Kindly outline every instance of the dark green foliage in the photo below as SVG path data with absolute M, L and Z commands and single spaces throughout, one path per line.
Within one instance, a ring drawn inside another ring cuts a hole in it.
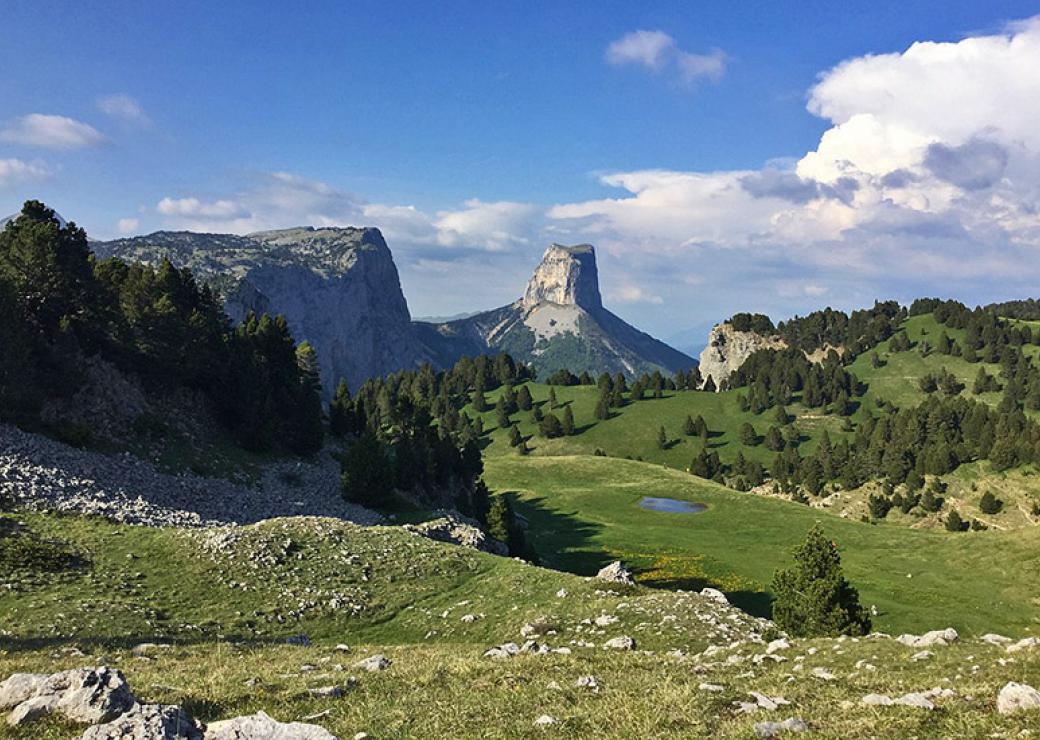
M 334 435 L 342 437 L 348 433 L 355 433 L 359 431 L 356 426 L 353 411 L 353 406 L 349 390 L 345 379 L 341 379 L 329 407 L 329 428 Z
M 564 409 L 561 422 L 561 427 L 562 431 L 565 436 L 571 436 L 575 434 L 576 430 L 573 412 L 570 404 L 567 404 Z
M 988 491 L 981 496 L 979 507 L 983 514 L 994 515 L 999 513 L 1003 509 L 1004 502 L 996 497 L 992 492 Z
M 712 376 L 709 375 L 705 381 L 702 390 L 706 392 L 716 392 L 717 388 L 716 384 Z
M 519 428 L 514 424 L 510 430 L 510 447 L 517 447 L 523 444 L 524 440 Z
M 969 523 L 964 521 L 956 510 L 951 510 L 945 521 L 945 530 L 952 532 L 962 532 L 967 530 L 969 526 Z
M 794 550 L 795 565 L 790 569 L 778 571 L 774 576 L 771 589 L 774 596 L 773 617 L 779 627 L 795 637 L 829 636 L 846 635 L 858 636 L 870 633 L 871 623 L 866 610 L 859 604 L 858 593 L 844 578 L 837 546 L 826 538 L 817 526 L 810 530 L 804 543 Z
M 734 330 L 742 332 L 753 332 L 764 335 L 769 335 L 775 333 L 775 328 L 773 323 L 768 316 L 761 314 L 741 313 L 737 313 L 726 322 L 731 325 Z
M 697 434 L 697 428 L 691 416 L 687 415 L 683 425 L 683 433 L 687 436 L 693 436 Z
M 550 387 L 548 397 L 548 405 L 551 410 L 556 409 L 558 403 L 556 394 L 555 389 Z
M 759 442 L 759 438 L 753 426 L 750 423 L 746 422 L 740 427 L 740 441 L 743 446 L 756 446 Z
M 976 395 L 989 392 L 996 392 L 1001 390 L 1001 386 L 995 377 L 987 372 L 984 367 L 980 367 L 973 385 L 973 393 Z
M 778 452 L 784 449 L 785 443 L 781 432 L 779 428 L 775 426 L 771 426 L 767 431 L 764 441 L 766 448 L 772 451 Z
M 668 439 L 666 431 L 663 425 L 658 429 L 657 440 L 657 445 L 659 449 L 666 449 L 668 444 Z
M 886 496 L 871 494 L 868 500 L 868 507 L 872 518 L 877 519 L 885 519 L 890 510 L 893 506 L 893 500 Z
M 0 308 L 17 323 L 0 331 L 5 346 L 0 366 L 0 401 L 18 391 L 19 398 L 0 404 L 0 417 L 31 424 L 39 399 L 58 399 L 75 390 L 84 356 L 95 355 L 140 378 L 157 397 L 183 387 L 200 393 L 210 401 L 220 420 L 246 446 L 263 451 L 278 447 L 305 454 L 318 450 L 322 441 L 320 394 L 313 350 L 301 346 L 299 355 L 284 320 L 252 316 L 234 331 L 209 288 L 197 284 L 190 273 L 164 261 L 156 268 L 113 260 L 94 261 L 84 231 L 72 224 L 63 227 L 51 210 L 32 200 L 0 233 Z
M 533 399 L 530 391 L 527 385 L 523 385 L 517 393 L 516 400 L 517 405 L 520 410 L 530 411 L 533 406 Z
M 370 507 L 386 505 L 392 493 L 395 481 L 395 474 L 386 448 L 372 431 L 366 431 L 349 445 L 342 456 L 342 482 L 345 498 L 353 502 Z
M 545 414 L 539 425 L 539 432 L 543 437 L 550 438 L 556 438 L 564 436 L 564 431 L 563 426 L 559 418 L 553 413 Z
M 517 557 L 523 557 L 530 560 L 534 560 L 533 555 L 526 543 L 524 533 L 518 522 L 514 513 L 511 500 L 507 494 L 492 495 L 491 507 L 487 517 L 487 529 L 490 536 L 502 542 L 508 547 L 510 556 Z
M 717 452 L 708 452 L 705 448 L 692 460 L 690 468 L 690 473 L 703 478 L 721 481 L 724 469 Z

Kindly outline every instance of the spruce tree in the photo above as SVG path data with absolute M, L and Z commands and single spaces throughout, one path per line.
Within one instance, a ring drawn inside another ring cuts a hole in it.
M 696 426 L 691 416 L 687 415 L 683 427 L 683 433 L 687 436 L 693 436 L 696 434 L 697 430 Z
M 548 404 L 551 411 L 557 407 L 557 398 L 555 388 L 550 387 L 548 397 Z
M 574 435 L 576 430 L 573 412 L 570 403 L 564 407 L 561 423 L 563 435 L 568 436 Z
M 533 405 L 533 399 L 530 391 L 527 385 L 525 383 L 517 393 L 517 405 L 520 410 L 529 411 Z
M 804 543 L 794 550 L 795 565 L 789 569 L 777 571 L 773 579 L 771 590 L 774 596 L 773 617 L 779 627 L 795 637 L 834 636 L 843 635 L 861 636 L 870 632 L 871 622 L 866 610 L 860 605 L 857 590 L 844 578 L 837 545 L 826 539 L 818 525 L 810 530 Z
M 758 444 L 758 436 L 753 426 L 749 423 L 745 422 L 741 427 L 740 432 L 740 441 L 743 446 L 754 446 Z
M 523 437 L 517 425 L 514 424 L 511 428 L 510 433 L 510 447 L 517 447 L 523 443 Z
M 611 415 L 609 401 L 607 394 L 601 394 L 598 400 L 595 411 L 595 415 L 597 419 L 604 420 L 610 419 Z
M 947 531 L 954 532 L 961 532 L 966 530 L 969 527 L 956 510 L 951 510 L 945 522 L 945 527 Z
M 666 449 L 668 443 L 668 439 L 666 431 L 663 425 L 659 427 L 657 438 L 657 444 L 658 448 L 662 450 Z
M 329 407 L 329 424 L 331 432 L 335 435 L 342 437 L 353 430 L 353 405 L 348 387 L 345 379 L 341 379 Z

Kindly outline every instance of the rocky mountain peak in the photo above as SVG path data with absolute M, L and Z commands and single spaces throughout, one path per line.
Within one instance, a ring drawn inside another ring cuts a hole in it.
M 588 311 L 602 310 L 602 301 L 598 285 L 598 275 L 594 247 L 587 244 L 566 246 L 554 243 L 547 248 L 540 263 L 529 282 L 523 300 L 524 308 L 530 308 L 542 303 L 551 303 L 563 305 L 576 305 Z

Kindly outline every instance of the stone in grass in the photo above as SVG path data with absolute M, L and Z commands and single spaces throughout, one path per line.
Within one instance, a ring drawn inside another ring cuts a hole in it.
M 371 672 L 377 672 L 384 671 L 392 665 L 392 661 L 382 654 L 377 654 L 353 664 L 355 669 Z
M 0 684 L 0 710 L 5 710 L 14 707 L 32 697 L 50 674 L 16 673 L 10 676 Z
M 512 642 L 489 648 L 483 655 L 488 658 L 499 659 L 508 658 L 520 653 L 520 646 Z
M 129 738 L 146 738 L 150 740 L 203 740 L 202 728 L 179 706 L 148 704 L 136 704 L 130 710 L 108 723 L 91 727 L 85 731 L 79 740 L 125 740 Z
M 110 721 L 132 707 L 136 701 L 122 673 L 107 667 L 75 669 L 50 675 L 36 686 L 32 696 L 17 705 L 8 717 L 8 725 L 15 726 L 54 713 L 60 713 L 73 722 L 96 724 Z
M 729 605 L 729 602 L 725 594 L 717 589 L 707 587 L 700 590 L 700 595 L 721 605 Z
M 952 628 L 947 628 L 943 630 L 934 630 L 921 635 L 903 634 L 896 638 L 897 641 L 907 646 L 914 648 L 919 648 L 939 646 L 947 646 L 958 641 L 959 636 L 956 630 Z
M 1009 714 L 1026 710 L 1040 710 L 1040 692 L 1031 686 L 1014 682 L 1008 682 L 1000 691 L 997 698 L 997 709 L 1000 714 Z
M 634 585 L 635 581 L 632 573 L 625 567 L 621 561 L 614 561 L 598 571 L 596 578 L 602 580 L 609 582 L 627 585 Z
M 767 739 L 776 737 L 786 732 L 805 732 L 809 729 L 807 724 L 803 719 L 791 717 L 781 722 L 769 721 L 756 723 L 754 726 L 754 731 L 757 737 Z
M 548 714 L 544 714 L 535 719 L 534 725 L 540 727 L 544 727 L 556 724 L 558 719 Z
M 253 715 L 239 717 L 228 720 L 210 723 L 205 736 L 206 740 L 247 740 L 253 738 L 278 738 L 278 740 L 338 740 L 335 736 L 320 726 L 295 722 L 289 723 L 278 722 L 265 713 L 261 711 Z
M 604 644 L 604 648 L 618 650 L 634 650 L 636 646 L 635 640 L 629 636 L 620 636 L 607 640 Z

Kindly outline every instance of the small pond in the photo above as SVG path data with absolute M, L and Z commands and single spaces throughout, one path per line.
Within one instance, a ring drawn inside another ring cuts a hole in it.
M 652 497 L 643 497 L 639 502 L 640 507 L 649 510 L 674 513 L 699 513 L 705 511 L 707 507 L 702 504 L 668 498 Z

